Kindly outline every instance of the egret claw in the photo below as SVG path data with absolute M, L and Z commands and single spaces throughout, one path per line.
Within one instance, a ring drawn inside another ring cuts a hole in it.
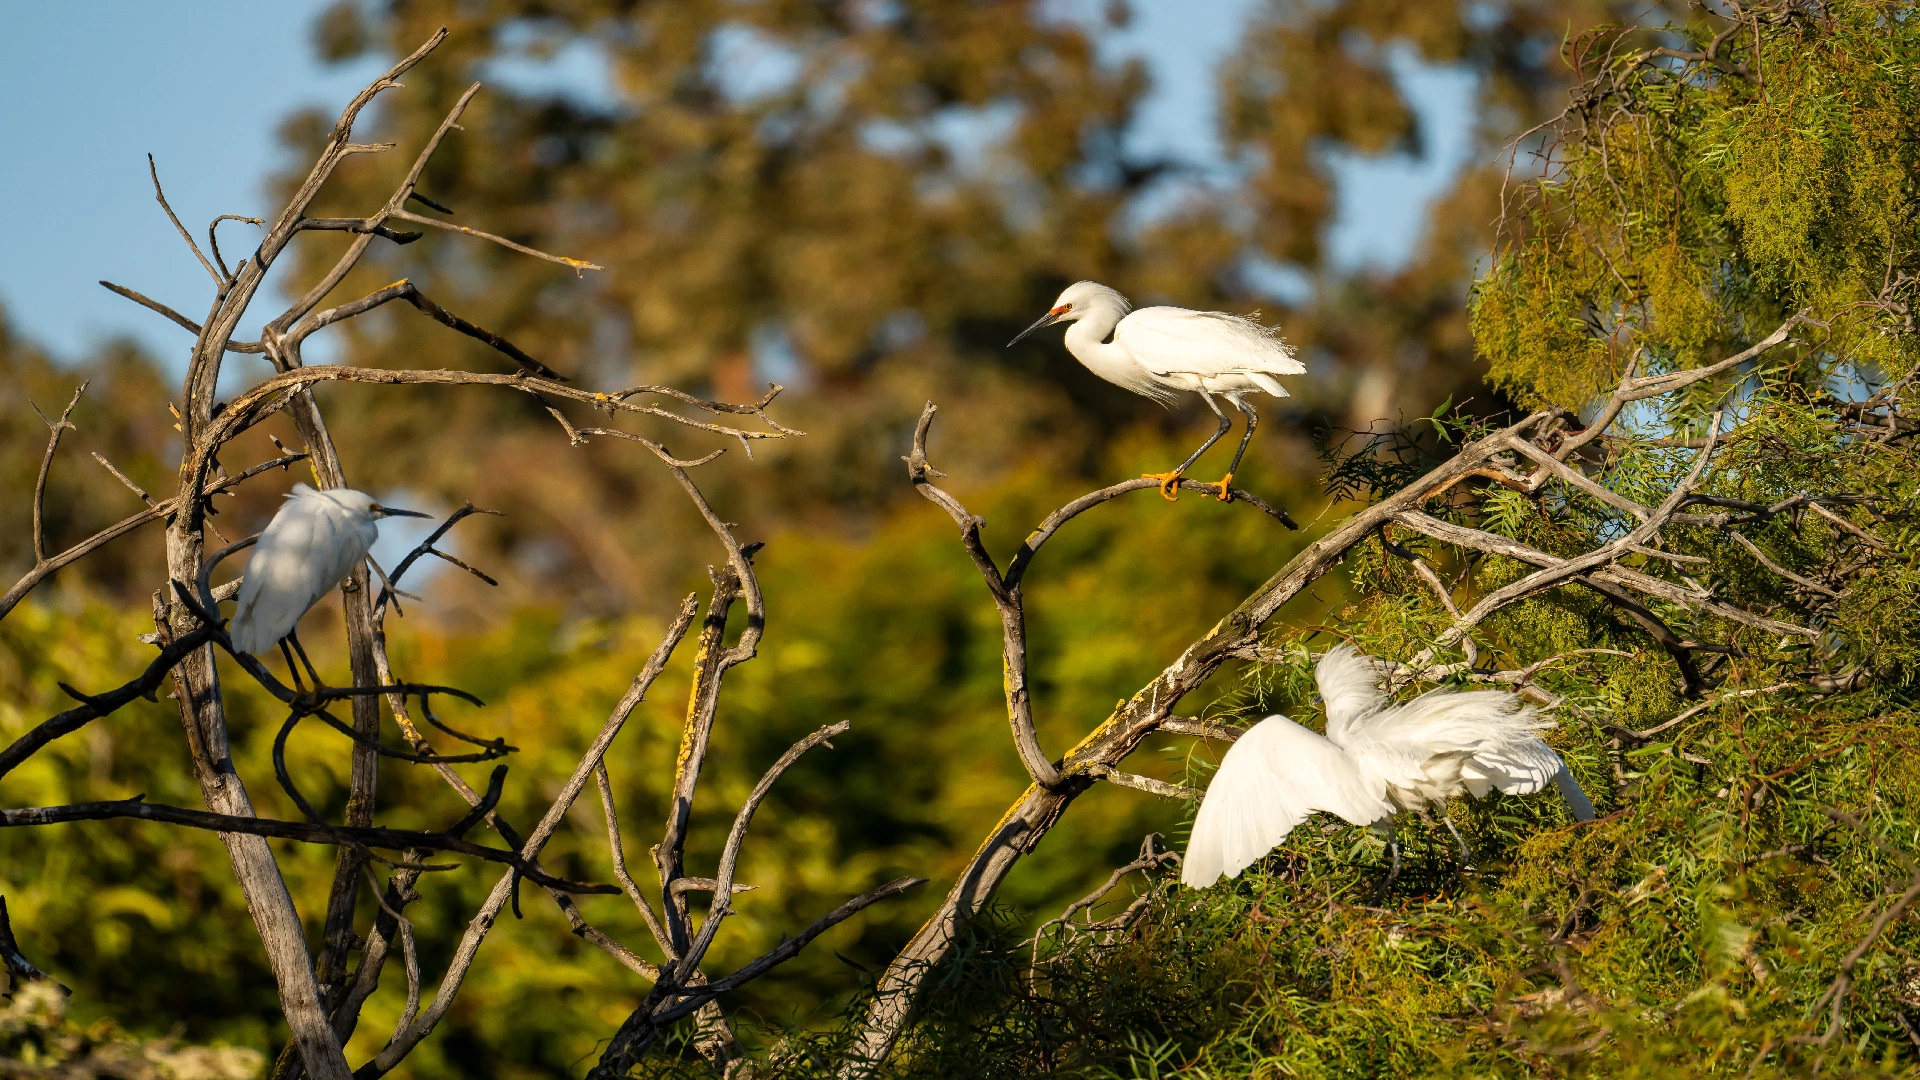
M 1142 474 L 1142 477 L 1159 481 L 1160 492 L 1167 501 L 1177 501 L 1177 491 L 1182 475 L 1178 469 L 1164 473 L 1156 474 Z
M 1230 471 L 1219 482 L 1219 491 L 1216 497 L 1220 501 L 1224 502 L 1231 501 L 1230 484 L 1234 476 Z

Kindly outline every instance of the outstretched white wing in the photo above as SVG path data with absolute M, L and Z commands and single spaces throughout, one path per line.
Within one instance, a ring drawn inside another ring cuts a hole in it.
M 1282 716 L 1271 716 L 1248 730 L 1230 747 L 1202 801 L 1183 864 L 1182 883 L 1195 889 L 1210 886 L 1223 875 L 1233 878 L 1279 844 L 1306 817 L 1316 811 L 1333 813 L 1356 825 L 1367 825 L 1394 812 L 1383 791 L 1371 789 L 1350 758 L 1332 742 Z
M 1147 369 L 1161 376 L 1179 373 L 1205 377 L 1233 373 L 1261 376 L 1304 374 L 1305 368 L 1275 331 L 1255 321 L 1228 314 L 1162 306 L 1136 310 L 1121 320 L 1114 330 L 1114 340 Z M 1270 379 L 1261 379 L 1270 393 L 1286 397 L 1286 392 Z

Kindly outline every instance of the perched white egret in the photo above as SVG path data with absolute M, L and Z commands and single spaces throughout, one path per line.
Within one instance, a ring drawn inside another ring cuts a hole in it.
M 1314 675 L 1327 712 L 1324 737 L 1282 716 L 1271 716 L 1250 728 L 1229 748 L 1203 799 L 1183 864 L 1182 883 L 1195 889 L 1210 886 L 1223 875 L 1231 878 L 1267 854 L 1314 811 L 1332 813 L 1358 826 L 1379 825 L 1398 811 L 1416 809 L 1464 794 L 1482 798 L 1491 789 L 1510 794 L 1534 794 L 1552 781 L 1566 797 L 1577 819 L 1593 819 L 1593 806 L 1539 734 L 1553 724 L 1508 691 L 1432 691 L 1403 705 L 1392 705 L 1379 689 L 1374 662 L 1342 644 L 1323 655 Z
M 1083 280 L 1063 290 L 1050 310 L 1010 342 L 1009 346 L 1056 322 L 1072 322 L 1064 337 L 1068 351 L 1095 375 L 1133 392 L 1165 403 L 1181 392 L 1197 392 L 1219 419 L 1216 431 L 1180 465 L 1165 473 L 1143 475 L 1160 481 L 1163 497 L 1174 500 L 1181 475 L 1231 428 L 1231 422 L 1214 397 L 1224 397 L 1246 416 L 1246 428 L 1217 495 L 1223 501 L 1228 498 L 1228 487 L 1259 421 L 1245 394 L 1258 391 L 1278 397 L 1290 396 L 1275 376 L 1303 374 L 1306 369 L 1272 327 L 1235 315 L 1160 305 L 1132 311 L 1129 301 L 1110 287 Z
M 388 516 L 429 517 L 424 513 L 381 506 L 365 493 L 349 489 L 318 490 L 298 482 L 260 536 L 246 566 L 229 635 L 236 650 L 260 655 L 288 636 L 308 609 L 347 577 L 366 556 L 377 536 L 376 520 Z

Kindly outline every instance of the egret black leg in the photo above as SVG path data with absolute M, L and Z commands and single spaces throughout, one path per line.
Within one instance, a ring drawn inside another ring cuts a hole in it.
M 1383 900 L 1396 881 L 1401 869 L 1401 852 L 1392 818 L 1371 823 L 1367 830 L 1387 845 L 1391 858 L 1389 874 L 1381 885 L 1379 895 Z
M 1229 395 L 1229 399 L 1239 411 L 1245 415 L 1247 421 L 1240 441 L 1226 474 L 1219 484 L 1218 500 L 1229 501 L 1229 485 L 1237 471 L 1248 445 L 1259 422 L 1256 412 L 1243 398 L 1236 394 Z
M 1212 395 L 1201 390 L 1200 396 L 1215 414 L 1219 422 L 1215 432 L 1181 464 L 1169 472 L 1158 474 L 1142 474 L 1147 478 L 1159 480 L 1162 496 L 1170 501 L 1176 501 L 1178 482 L 1187 469 L 1230 430 L 1231 422 L 1215 401 Z
M 290 631 L 284 641 L 290 642 L 306 669 L 316 690 L 324 684 L 317 674 L 297 636 L 297 631 Z
M 282 638 L 279 645 L 296 691 L 304 693 L 305 688 L 286 638 Z
M 1450 816 L 1445 813 L 1443 807 L 1442 818 L 1457 844 L 1460 852 L 1463 866 L 1470 864 L 1471 854 L 1467 844 L 1455 825 L 1451 821 Z

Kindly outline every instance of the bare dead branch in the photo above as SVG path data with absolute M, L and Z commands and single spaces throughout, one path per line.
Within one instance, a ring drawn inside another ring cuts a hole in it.
M 457 120 L 480 88 L 479 82 L 467 88 L 423 146 L 408 173 L 382 208 L 366 218 L 367 231 L 359 234 L 328 272 L 281 315 L 269 322 L 262 334 L 263 342 L 275 341 L 309 313 L 335 288 L 358 263 L 374 236 L 373 229 L 383 224 L 402 205 L 446 135 L 457 125 Z M 298 231 L 298 217 L 292 221 L 292 231 Z M 303 203 L 298 213 L 305 214 Z
M 670 938 L 628 870 L 620 827 L 608 772 L 604 760 L 597 767 L 595 776 L 607 831 L 610 854 L 615 878 L 635 906 L 655 941 L 665 955 L 673 955 Z M 658 979 L 656 970 L 649 978 Z
M 1757 357 L 1788 340 L 1792 329 L 1811 321 L 1810 311 L 1804 310 L 1790 317 L 1767 336 L 1748 348 L 1707 366 L 1662 375 L 1636 378 L 1633 373 L 1642 353 L 1637 350 L 1630 359 L 1622 379 L 1594 421 L 1579 433 L 1566 439 L 1553 454 L 1562 461 L 1605 431 L 1628 403 L 1666 394 L 1714 377 Z
M 1645 740 L 1676 726 L 1695 716 L 1733 700 L 1774 693 L 1801 685 L 1797 682 L 1787 681 L 1763 687 L 1730 692 L 1694 706 L 1655 726 L 1644 730 L 1628 732 L 1635 738 Z
M 1181 856 L 1169 850 L 1156 850 L 1154 842 L 1159 835 L 1150 833 L 1143 840 L 1140 857 L 1115 869 L 1101 886 L 1068 906 L 1060 915 L 1041 925 L 1031 939 L 1031 951 L 1028 978 L 1032 980 L 1039 965 L 1039 948 L 1049 930 L 1058 927 L 1063 935 L 1073 929 L 1072 917 L 1083 911 L 1089 912 L 1129 875 L 1135 872 L 1150 872 L 1169 862 L 1180 863 Z M 1139 906 L 1135 903 L 1120 918 L 1124 924 Z
M 83 558 L 109 543 L 147 524 L 168 518 L 173 512 L 174 501 L 170 499 L 155 503 L 146 510 L 124 519 L 31 568 L 0 599 L 0 619 L 4 618 L 36 585 L 55 572 Z M 289 455 L 256 465 L 242 473 L 216 482 L 206 488 L 205 498 L 230 489 L 260 473 L 276 468 L 283 468 L 308 456 L 302 453 Z
M 411 222 L 466 235 L 489 241 L 523 254 L 569 267 L 579 275 L 586 270 L 604 270 L 603 266 L 587 261 L 543 252 L 496 235 L 417 215 L 403 209 L 397 209 L 389 216 Z
M 0 959 L 15 984 L 32 981 L 53 981 L 51 977 L 28 960 L 22 951 L 16 938 L 4 897 L 0 895 Z M 56 982 L 55 986 L 64 994 L 71 994 L 70 988 Z
M 164 195 L 157 173 L 157 168 L 153 155 L 149 152 L 148 157 L 151 179 L 156 199 L 181 237 L 185 241 L 196 258 L 209 274 L 217 288 L 224 289 L 227 284 L 226 278 L 219 272 L 201 251 L 194 239 L 175 214 Z
M 1877 916 L 1860 942 L 1841 961 L 1838 976 L 1812 1008 L 1817 1010 L 1824 1006 L 1828 1008 L 1828 1026 L 1819 1037 L 1799 1037 L 1792 1041 L 1809 1042 L 1824 1047 L 1830 1044 L 1842 1027 L 1842 1008 L 1853 983 L 1853 974 L 1859 962 L 1892 924 L 1904 916 L 1916 901 L 1920 901 L 1920 865 L 1910 856 L 1872 833 L 1858 817 L 1837 808 L 1827 808 L 1822 811 L 1830 819 L 1847 825 L 1880 850 L 1900 863 L 1910 874 L 1910 882 L 1903 892 L 1892 894 L 1892 902 Z
M 847 731 L 851 725 L 845 720 L 821 728 L 795 743 L 767 770 L 748 796 L 737 813 L 722 852 L 714 885 L 711 905 L 697 935 L 687 950 L 676 961 L 672 974 L 677 978 L 698 968 L 725 917 L 731 913 L 731 899 L 737 862 L 747 829 L 760 804 L 780 777 L 808 751 Z
M 482 572 L 438 550 L 435 545 L 459 522 L 475 514 L 503 516 L 500 511 L 477 508 L 470 502 L 466 502 L 451 514 L 397 564 L 386 582 L 387 587 L 373 605 L 373 617 L 376 624 L 383 622 L 389 594 L 410 568 L 423 556 L 434 555 L 461 567 L 491 585 L 497 586 L 498 582 Z M 383 677 L 383 682 L 390 682 L 391 678 Z
M 805 929 L 779 946 L 727 976 L 714 981 L 696 992 L 699 997 L 715 997 L 742 986 L 796 955 L 815 938 L 864 908 L 926 882 L 925 878 L 901 877 L 851 899 L 817 920 Z M 666 1024 L 692 1011 L 693 1002 L 685 1002 L 669 1011 L 657 1021 Z
M 724 649 L 724 632 L 731 607 L 744 589 L 738 571 L 730 565 L 723 571 L 710 570 L 713 590 L 697 643 L 693 675 L 663 839 L 653 851 L 661 889 L 669 960 L 676 961 L 685 954 L 692 937 L 683 897 L 673 892 L 672 884 L 684 875 L 684 844 L 691 817 L 691 809 L 708 746 L 721 683 L 730 651 Z
M 1776 563 L 1755 544 L 1736 529 L 1727 529 L 1727 535 L 1747 551 L 1764 567 L 1775 574 L 1808 590 L 1837 600 L 1847 594 L 1842 591 L 1834 590 L 1788 570 Z
M 6 775 L 50 742 L 78 730 L 89 722 L 106 716 L 137 699 L 155 700 L 154 694 L 180 660 L 212 639 L 215 632 L 210 626 L 202 628 L 167 644 L 139 677 L 115 689 L 99 695 L 87 695 L 68 689 L 67 693 L 83 703 L 46 720 L 18 738 L 0 752 L 0 776 Z
M 612 1039 L 598 1064 L 588 1073 L 589 1080 L 612 1080 L 625 1074 L 664 1028 L 702 1008 L 706 1003 L 757 978 L 795 956 L 822 933 L 869 906 L 925 882 L 923 878 L 901 877 L 850 900 L 810 924 L 805 930 L 727 976 L 703 986 L 684 988 L 681 1001 L 658 1011 L 648 1011 L 645 1006 L 631 1015 Z
M 54 457 L 65 432 L 74 429 L 69 419 L 89 383 L 82 381 L 57 420 L 50 420 L 29 400 L 30 405 L 49 430 L 48 443 L 37 472 L 32 505 L 32 550 L 36 565 L 46 563 L 44 523 L 43 519 L 45 490 Z
M 619 894 L 618 886 L 565 881 L 540 872 L 516 852 L 475 843 L 448 834 L 375 827 L 334 826 L 308 821 L 289 821 L 209 812 L 145 802 L 142 795 L 132 799 L 38 807 L 0 809 L 0 828 L 36 827 L 70 822 L 127 818 L 156 821 L 222 833 L 251 835 L 333 846 L 345 841 L 388 850 L 420 849 L 445 851 L 505 864 L 537 883 L 572 893 Z
M 136 483 L 128 477 L 98 452 L 93 452 L 92 457 L 147 505 L 151 508 L 157 506 L 155 500 L 143 489 Z
M 775 439 L 788 437 L 783 431 L 751 431 L 698 421 L 664 409 L 614 400 L 612 396 L 579 390 L 557 382 L 523 374 L 501 374 L 442 369 L 425 370 L 366 368 L 328 365 L 293 369 L 270 378 L 234 398 L 209 431 L 206 445 L 195 449 L 185 469 L 192 475 L 203 475 L 211 466 L 211 451 L 277 411 L 286 393 L 324 382 L 347 382 L 371 385 L 408 385 L 493 386 L 554 397 L 582 404 L 659 417 L 693 429 L 742 440 Z
M 368 219 L 352 218 L 324 218 L 302 217 L 297 228 L 303 231 L 335 231 L 355 233 L 370 233 L 402 246 L 409 244 L 422 238 L 422 233 L 397 231 L 383 224 L 373 224 Z
M 1591 585 L 1595 582 L 1660 598 L 1767 632 L 1802 637 L 1817 637 L 1817 631 L 1752 613 L 1715 597 L 1617 565 L 1609 566 L 1599 556 L 1606 548 L 1577 560 L 1563 560 L 1506 537 L 1438 520 L 1421 512 L 1409 510 L 1394 514 L 1395 522 L 1441 541 L 1492 554 L 1499 554 L 1543 569 L 1541 574 L 1553 573 L 1551 578 L 1535 574 L 1507 587 L 1510 596 L 1529 595 L 1567 579 Z M 1626 552 L 1631 535 L 1608 546 Z
M 229 271 L 219 249 L 217 237 L 217 226 L 226 221 L 236 221 L 257 225 L 264 225 L 264 219 L 233 214 L 222 214 L 215 217 L 208 226 L 209 249 L 223 279 L 232 279 L 233 272 Z
M 1219 741 L 1234 742 L 1241 736 L 1243 730 L 1191 719 L 1173 717 L 1161 722 L 1160 730 L 1167 733 L 1191 735 Z
M 452 1003 L 481 944 L 513 893 L 516 872 L 502 876 L 467 928 L 430 1004 L 357 1073 L 364 1080 L 373 1080 L 389 1071 L 432 1031 Z M 531 865 L 602 759 L 608 747 L 665 666 L 691 620 L 689 615 L 672 627 L 618 703 L 560 792 L 517 852 L 522 865 Z M 619 892 L 615 886 L 606 891 Z
M 1169 783 L 1148 777 L 1121 771 L 1102 764 L 1088 767 L 1088 774 L 1121 786 L 1167 798 L 1180 799 L 1190 799 L 1199 797 L 1201 789 Z
M 365 313 L 396 299 L 404 300 L 416 309 L 457 332 L 480 341 L 507 356 L 524 370 L 545 378 L 566 382 L 565 377 L 529 355 L 507 340 L 448 311 L 432 301 L 409 280 L 403 279 L 355 301 L 309 315 L 285 335 L 285 343 L 296 344 L 320 329 Z

